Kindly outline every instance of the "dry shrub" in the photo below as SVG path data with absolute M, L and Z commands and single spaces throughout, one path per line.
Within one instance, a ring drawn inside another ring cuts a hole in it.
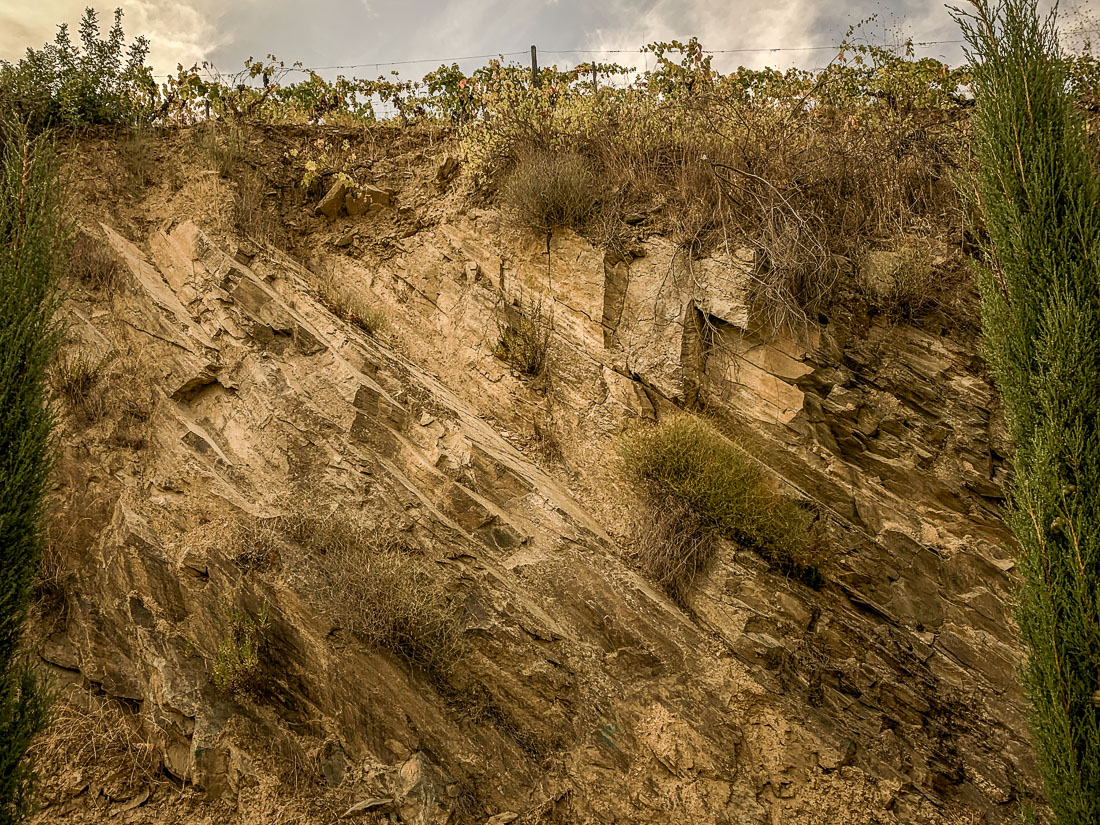
M 782 201 L 772 201 L 762 212 L 760 232 L 750 243 L 756 254 L 756 264 L 747 285 L 746 298 L 753 326 L 766 333 L 794 334 L 831 308 L 841 275 L 841 260 L 831 253 L 822 232 L 804 216 Z
M 895 321 L 918 321 L 938 310 L 950 311 L 954 308 L 965 279 L 960 272 L 951 270 L 935 259 L 929 246 L 917 240 L 898 242 L 894 248 L 887 250 L 872 250 L 865 255 L 860 271 L 859 287 L 869 307 Z
M 287 247 L 288 233 L 276 209 L 266 201 L 269 195 L 267 182 L 260 173 L 254 171 L 241 175 L 236 182 L 236 191 L 232 208 L 232 220 L 235 228 L 242 236 L 281 248 Z
M 553 319 L 550 313 L 544 312 L 540 299 L 524 307 L 517 305 L 505 305 L 497 310 L 498 339 L 493 348 L 493 354 L 510 365 L 513 371 L 519 375 L 533 378 L 543 376 L 548 368 L 548 357 L 553 328 Z
M 607 181 L 608 190 L 601 204 L 599 223 L 619 222 L 616 240 L 627 240 L 638 231 L 658 232 L 691 253 L 702 254 L 722 243 L 729 210 L 721 185 L 711 162 L 715 152 L 704 142 L 686 135 L 674 142 L 637 151 L 628 146 L 612 142 L 595 144 L 589 150 L 599 158 L 600 177 Z M 612 227 L 604 225 L 599 228 L 605 234 L 593 239 L 604 242 Z
M 95 695 L 74 686 L 58 697 L 53 706 L 52 721 L 32 746 L 30 753 L 41 777 L 43 797 L 55 801 L 79 793 L 90 784 L 101 788 L 108 797 L 115 800 L 129 799 L 143 787 L 157 780 L 159 764 L 155 748 L 142 734 L 139 718 L 122 703 L 107 696 Z
M 456 606 L 431 568 L 430 563 L 391 532 L 375 530 L 352 519 L 336 515 L 320 518 L 300 514 L 281 521 L 284 533 L 301 545 L 308 555 L 304 561 L 309 599 L 336 622 L 365 643 L 392 652 L 409 663 L 437 676 L 444 676 L 460 651 L 461 633 Z
M 713 530 L 705 526 L 698 514 L 683 502 L 674 498 L 670 498 L 662 503 L 653 502 L 653 506 L 647 510 L 634 536 L 633 550 L 639 566 L 648 577 L 680 605 L 685 605 L 687 595 L 696 576 L 713 557 L 715 550 L 715 538 Z
M 278 560 L 283 543 L 280 521 L 276 519 L 262 519 L 249 517 L 234 522 L 229 529 L 228 542 L 232 560 L 237 567 L 245 572 L 268 568 Z
M 627 247 L 641 235 L 656 233 L 670 239 L 695 258 L 723 249 L 752 248 L 757 264 L 747 287 L 746 298 L 754 325 L 764 333 L 794 333 L 828 310 L 836 296 L 842 260 L 853 239 L 849 229 L 831 231 L 829 211 L 836 205 L 813 194 L 843 187 L 828 176 L 825 162 L 818 169 L 800 152 L 764 132 L 766 127 L 741 119 L 736 138 L 715 135 L 712 123 L 690 119 L 679 133 L 650 145 L 637 146 L 637 138 L 609 133 L 587 149 L 598 161 L 598 173 L 608 189 L 586 231 L 592 241 L 609 248 Z M 649 116 L 684 117 L 664 110 Z M 817 174 L 823 177 L 810 187 L 806 179 Z
M 521 152 L 500 186 L 500 193 L 503 204 L 519 224 L 537 232 L 547 234 L 558 228 L 581 228 L 593 214 L 598 192 L 597 179 L 587 158 L 573 152 L 531 148 Z
M 813 526 L 813 514 L 794 501 L 779 494 L 759 464 L 703 420 L 688 414 L 677 414 L 650 428 L 637 431 L 621 442 L 620 453 L 626 473 L 643 487 L 651 505 L 678 514 L 678 524 L 664 524 L 663 531 L 672 541 L 667 548 L 647 550 L 645 557 L 653 560 L 653 568 L 667 584 L 674 581 L 673 592 L 682 593 L 707 555 L 704 540 L 709 530 L 757 552 L 780 570 L 814 586 L 821 584 L 820 549 Z
M 212 170 L 217 172 L 222 178 L 229 177 L 238 165 L 245 153 L 245 137 L 242 129 L 238 124 L 230 123 L 220 128 L 215 120 L 209 120 L 207 126 L 202 128 L 199 138 L 199 144 Z
M 74 241 L 69 258 L 69 273 L 83 285 L 95 290 L 110 290 L 117 286 L 122 270 L 122 263 L 117 253 L 101 239 L 81 230 Z

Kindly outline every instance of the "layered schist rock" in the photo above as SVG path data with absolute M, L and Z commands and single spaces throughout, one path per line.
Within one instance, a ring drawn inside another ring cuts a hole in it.
M 570 401 L 559 417 L 575 416 L 575 433 L 591 433 L 633 417 L 652 418 L 654 406 L 697 405 L 771 470 L 790 492 L 825 512 L 835 551 L 829 585 L 818 593 L 768 577 L 759 561 L 728 548 L 690 600 L 696 622 L 723 640 L 772 689 L 804 702 L 804 711 L 882 773 L 929 794 L 1003 811 L 1035 782 L 1016 674 L 1020 658 L 1009 607 L 1014 587 L 1011 538 L 1000 520 L 1007 449 L 997 401 L 971 339 L 960 342 L 880 319 L 858 333 L 816 325 L 795 340 L 751 333 L 744 293 L 754 260 L 747 250 L 695 261 L 662 240 L 638 243 L 627 253 L 603 254 L 569 232 L 558 233 L 546 245 L 514 235 L 488 214 L 439 227 L 449 246 L 419 247 L 392 277 L 399 288 L 409 272 L 432 271 L 427 255 L 469 263 L 473 246 L 502 250 L 503 301 L 552 305 L 557 348 L 558 393 Z M 440 315 L 426 310 L 423 320 L 436 324 Z
M 68 431 L 56 495 L 75 499 L 94 486 L 100 515 L 81 546 L 66 622 L 41 645 L 44 660 L 133 705 L 167 775 L 201 789 L 211 822 L 273 803 L 256 788 L 280 789 L 279 760 L 298 759 L 318 785 L 346 793 L 355 816 L 412 823 L 505 821 L 735 823 L 1008 821 L 1020 794 L 1036 786 L 1014 672 L 1020 657 L 1005 602 L 1014 584 L 1008 538 L 999 516 L 1004 449 L 992 392 L 967 348 L 909 327 L 877 325 L 858 335 L 815 328 L 797 342 L 750 335 L 743 289 L 755 262 L 746 250 L 698 260 L 660 239 L 608 254 L 568 232 L 536 240 L 508 230 L 492 212 L 455 212 L 398 241 L 385 260 L 343 256 L 332 263 L 387 304 L 398 348 L 343 323 L 321 306 L 296 265 L 278 255 L 237 256 L 188 221 L 154 234 L 141 249 L 109 231 L 132 276 L 109 310 L 84 317 L 88 333 L 133 356 L 157 395 L 145 450 L 121 456 L 96 429 Z M 751 554 L 726 545 L 682 611 L 633 571 L 619 544 L 629 532 L 631 491 L 614 478 L 610 445 L 625 425 L 662 415 L 676 404 L 703 406 L 791 491 L 823 510 L 836 556 L 822 591 L 787 581 Z M 459 600 L 468 650 L 444 685 L 345 634 L 310 603 L 292 566 L 246 572 L 231 558 L 223 533 L 233 519 L 282 515 L 306 504 L 324 511 L 347 510 L 386 520 L 422 549 Z M 216 690 L 209 676 L 229 605 L 270 615 L 272 683 L 265 701 L 233 701 Z M 491 356 L 499 313 L 505 308 L 546 311 L 554 326 L 550 386 L 527 387 Z M 523 436 L 536 424 L 555 428 L 566 465 L 547 466 Z M 457 697 L 476 695 L 491 712 L 472 715 Z M 335 217 L 334 236 L 371 216 Z M 126 815 L 153 820 L 159 809 L 148 803 Z

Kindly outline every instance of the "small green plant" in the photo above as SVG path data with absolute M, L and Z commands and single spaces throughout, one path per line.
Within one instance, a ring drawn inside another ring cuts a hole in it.
M 122 272 L 122 263 L 116 252 L 101 239 L 87 232 L 80 232 L 74 240 L 69 260 L 69 272 L 77 281 L 94 290 L 113 290 L 117 285 Z
M 324 194 L 324 188 L 330 187 L 339 182 L 344 184 L 348 190 L 354 192 L 359 186 L 359 173 L 369 166 L 369 158 L 361 154 L 362 147 L 353 145 L 348 139 L 342 139 L 339 144 L 324 137 L 320 137 L 308 143 L 300 150 L 296 148 L 289 151 L 285 156 L 290 160 L 302 163 L 302 175 L 299 185 L 303 190 L 317 194 Z
M 552 314 L 543 312 L 541 299 L 525 308 L 518 306 L 503 306 L 497 310 L 498 339 L 493 348 L 493 354 L 510 365 L 516 374 L 532 378 L 542 376 L 548 368 L 548 357 L 553 328 Z
M 642 566 L 674 596 L 681 597 L 711 553 L 710 540 L 715 533 L 759 553 L 778 569 L 814 586 L 821 585 L 820 560 L 812 528 L 813 513 L 775 491 L 759 464 L 700 418 L 681 412 L 652 427 L 635 432 L 620 443 L 620 453 L 626 474 L 642 486 L 653 510 L 664 514 L 655 524 L 648 544 L 639 555 Z
M 237 697 L 257 695 L 263 685 L 263 657 L 267 644 L 266 636 L 269 630 L 268 608 L 266 604 L 256 617 L 238 608 L 229 607 L 224 611 L 225 634 L 219 643 L 216 654 L 213 672 L 213 680 L 216 687 L 229 695 Z
M 501 184 L 501 199 L 518 223 L 537 232 L 547 234 L 558 228 L 581 228 L 593 214 L 597 198 L 597 182 L 590 163 L 583 156 L 566 151 L 528 150 L 520 155 Z

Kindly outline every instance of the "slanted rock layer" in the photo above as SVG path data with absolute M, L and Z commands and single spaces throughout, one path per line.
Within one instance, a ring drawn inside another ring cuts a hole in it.
M 1036 783 L 1015 675 L 1020 656 L 1007 606 L 1014 585 L 1011 544 L 1000 517 L 1006 450 L 994 395 L 971 343 L 877 320 L 859 332 L 818 325 L 793 340 L 752 331 L 744 292 L 756 261 L 746 249 L 696 260 L 660 237 L 641 238 L 628 250 L 606 253 L 569 231 L 534 239 L 442 192 L 456 170 L 438 173 L 422 154 L 423 175 L 354 194 L 332 188 L 312 219 L 313 269 L 182 215 L 128 241 L 103 215 L 106 237 L 128 266 L 124 289 L 105 303 L 72 299 L 72 345 L 117 353 L 128 383 L 150 387 L 153 401 L 139 440 L 122 441 L 121 419 L 65 420 L 55 494 L 62 514 L 80 514 L 64 548 L 68 573 L 65 621 L 42 622 L 41 659 L 76 683 L 124 702 L 170 783 L 135 804 L 75 777 L 55 782 L 40 821 L 99 821 L 103 809 L 122 809 L 129 821 L 265 821 L 272 811 L 295 811 L 295 821 L 460 822 L 1008 822 Z M 835 555 L 819 592 L 783 578 L 754 555 L 725 544 L 681 610 L 633 569 L 628 550 L 637 497 L 615 467 L 614 438 L 677 407 L 703 408 L 793 495 L 821 510 Z M 357 516 L 400 535 L 428 561 L 459 603 L 465 651 L 447 675 L 425 673 L 335 624 L 289 556 L 252 569 L 234 555 L 232 525 L 303 511 Z M 228 606 L 268 618 L 263 695 L 232 698 L 211 682 Z M 553 324 L 549 375 L 525 382 L 492 355 L 502 313 L 537 306 Z M 314 284 L 325 267 L 385 306 L 392 329 L 374 337 L 331 314 Z

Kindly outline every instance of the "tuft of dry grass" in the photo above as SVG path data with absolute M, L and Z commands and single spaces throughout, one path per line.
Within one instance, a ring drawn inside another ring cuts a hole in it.
M 51 382 L 55 391 L 78 417 L 89 423 L 94 423 L 106 415 L 109 407 L 108 394 L 105 385 L 107 367 L 115 356 L 114 351 L 99 357 L 80 351 L 72 352 L 60 352 L 55 362 Z
M 950 312 L 954 309 L 966 280 L 958 273 L 937 265 L 930 248 L 918 240 L 901 240 L 890 250 L 870 250 L 865 256 L 860 270 L 859 289 L 870 308 L 894 321 L 916 322 L 939 310 Z
M 121 182 L 129 195 L 138 198 L 151 181 L 155 158 L 150 127 L 144 123 L 140 122 L 124 135 L 117 143 L 118 155 L 122 170 Z
M 212 170 L 217 172 L 220 177 L 227 178 L 237 168 L 245 153 L 245 138 L 241 125 L 229 123 L 219 128 L 216 121 L 210 119 L 207 126 L 202 129 L 199 136 L 199 144 Z
M 101 239 L 85 231 L 80 231 L 74 241 L 69 258 L 69 271 L 72 277 L 84 285 L 94 290 L 112 290 L 117 286 L 123 271 L 122 262 L 116 252 Z
M 114 435 L 118 446 L 141 448 L 145 443 L 144 433 L 136 432 L 137 426 L 150 421 L 157 400 L 151 388 L 135 377 L 132 360 L 120 359 L 118 351 L 112 350 L 101 356 L 70 347 L 58 354 L 51 373 L 51 385 L 57 397 L 61 399 L 80 423 L 90 425 L 106 420 L 115 421 L 118 426 Z
M 586 158 L 576 153 L 532 148 L 520 153 L 500 186 L 501 201 L 519 224 L 539 233 L 547 234 L 558 228 L 580 228 L 593 216 L 597 199 L 598 184 L 590 163 Z
M 131 798 L 144 787 L 158 780 L 159 761 L 154 746 L 143 735 L 139 718 L 122 703 L 105 696 L 94 695 L 74 686 L 59 696 L 54 704 L 51 722 L 31 747 L 30 754 L 38 768 L 42 783 L 42 793 L 45 798 L 58 801 L 81 791 L 90 782 L 101 787 L 110 798 L 121 800 Z M 70 787 L 75 781 L 80 787 Z
M 59 466 L 55 471 L 56 491 L 50 496 L 47 516 L 44 520 L 42 552 L 33 586 L 35 619 L 52 626 L 64 627 L 67 621 L 71 589 L 80 569 L 80 564 L 109 523 L 116 503 L 111 493 L 86 484 L 83 476 L 71 466 Z
M 236 190 L 233 202 L 231 219 L 236 230 L 245 237 L 280 248 L 285 248 L 288 243 L 288 232 L 273 204 L 268 203 L 269 192 L 267 182 L 259 172 L 252 171 L 239 176 L 236 182 Z
M 58 543 L 49 536 L 43 545 L 33 584 L 33 602 L 35 615 L 46 621 L 64 627 L 68 619 L 69 599 L 69 591 L 72 577 L 65 567 L 65 560 Z
M 427 560 L 390 531 L 373 529 L 352 519 L 338 515 L 316 517 L 299 513 L 281 520 L 281 530 L 305 550 L 306 596 L 335 622 L 368 645 L 388 650 L 410 664 L 443 678 L 460 652 L 461 636 L 457 607 Z
M 340 281 L 333 272 L 318 280 L 317 285 L 321 301 L 328 310 L 341 319 L 357 327 L 369 335 L 374 336 L 387 329 L 389 322 L 384 309 L 378 304 L 368 302 L 360 291 Z

